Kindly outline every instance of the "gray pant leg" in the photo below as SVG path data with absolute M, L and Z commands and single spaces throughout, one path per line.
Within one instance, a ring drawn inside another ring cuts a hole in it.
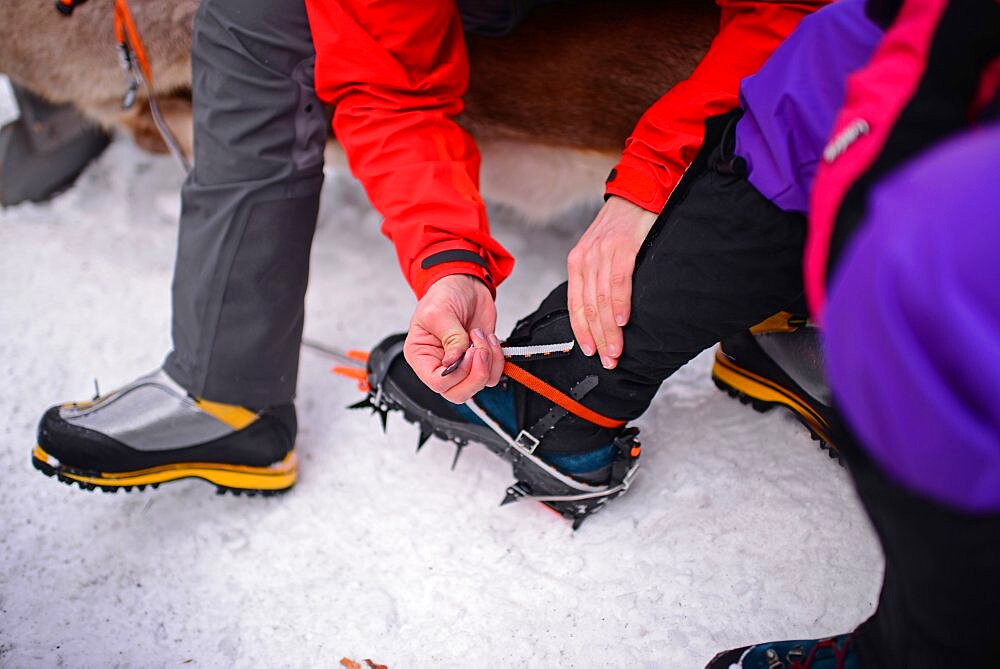
M 173 283 L 173 349 L 164 365 L 168 373 L 192 394 L 216 401 L 259 407 L 290 402 L 295 391 L 310 251 L 323 179 L 323 153 L 327 131 L 326 111 L 316 97 L 313 85 L 314 50 L 303 0 L 203 0 L 195 22 L 192 55 L 195 165 L 183 188 L 178 252 Z

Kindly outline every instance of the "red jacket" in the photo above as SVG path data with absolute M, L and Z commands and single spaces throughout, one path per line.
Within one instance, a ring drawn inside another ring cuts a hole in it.
M 767 2 L 740 0 L 715 0 L 721 9 L 720 31 L 713 41 L 707 53 L 688 79 L 674 86 L 643 115 L 626 144 L 621 160 L 612 172 L 606 187 L 606 194 L 620 196 L 650 211 L 659 213 L 673 189 L 700 149 L 704 138 L 704 119 L 737 107 L 739 83 L 743 78 L 756 72 L 780 43 L 793 31 L 800 19 L 826 4 L 830 0 L 802 0 L 798 2 Z
M 335 105 L 334 130 L 347 155 L 353 173 L 361 180 L 373 205 L 384 217 L 382 231 L 394 242 L 402 270 L 419 298 L 436 279 L 459 272 L 480 277 L 492 290 L 511 273 L 514 258 L 490 236 L 485 207 L 478 188 L 480 155 L 471 136 L 453 121 L 460 112 L 468 78 L 468 62 L 461 21 L 454 0 L 372 3 L 359 0 L 306 0 L 316 53 L 315 84 L 319 98 Z
M 468 64 L 461 21 L 454 0 L 426 0 L 404 3 L 370 3 L 359 0 L 306 0 L 316 52 L 315 83 L 319 98 L 335 106 L 334 131 L 346 151 L 352 171 L 362 182 L 372 203 L 384 216 L 383 231 L 395 244 L 401 268 L 419 298 L 438 277 L 461 272 L 481 278 L 492 290 L 512 271 L 513 257 L 490 236 L 484 204 L 478 191 L 479 153 L 470 135 L 455 123 L 468 80 Z M 721 29 L 705 57 L 688 80 L 674 87 L 641 118 L 607 187 L 607 193 L 621 196 L 657 213 L 702 144 L 704 118 L 735 107 L 740 79 L 754 72 L 803 16 L 825 3 L 821 0 L 784 3 L 717 0 L 722 8 Z

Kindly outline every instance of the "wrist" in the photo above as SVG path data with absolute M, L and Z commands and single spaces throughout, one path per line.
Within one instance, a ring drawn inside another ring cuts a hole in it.
M 474 293 L 482 291 L 489 295 L 491 301 L 496 297 L 493 288 L 479 276 L 459 271 L 454 273 L 449 273 L 439 276 L 426 286 L 424 295 L 442 290 L 449 290 L 468 291 Z
M 658 214 L 642 207 L 624 198 L 616 196 L 610 196 L 604 206 L 603 214 L 610 220 L 616 221 L 622 230 L 634 231 L 640 238 L 644 238 L 656 221 Z
M 657 213 L 663 208 L 670 193 L 677 180 L 669 170 L 662 166 L 652 164 L 634 157 L 626 153 L 607 177 L 605 188 L 605 200 L 616 196 L 650 212 Z

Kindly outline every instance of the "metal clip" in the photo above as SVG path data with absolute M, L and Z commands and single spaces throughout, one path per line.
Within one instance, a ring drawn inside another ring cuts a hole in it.
M 127 43 L 121 42 L 118 46 L 118 53 L 121 67 L 126 72 L 127 78 L 127 89 L 123 95 L 122 104 L 122 109 L 130 110 L 136 101 L 139 82 L 135 74 L 135 65 L 131 50 Z
M 122 109 L 125 110 L 131 109 L 135 102 L 137 97 L 138 82 L 133 77 L 129 83 L 125 93 L 124 93 L 122 101 Z
M 529 454 L 533 454 L 540 442 L 540 440 L 527 431 L 522 429 L 515 438 L 515 443 L 522 448 Z

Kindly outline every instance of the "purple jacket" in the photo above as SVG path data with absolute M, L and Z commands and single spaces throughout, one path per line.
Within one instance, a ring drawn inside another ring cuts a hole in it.
M 959 45 L 942 24 L 942 2 L 908 2 L 886 35 L 866 17 L 864 0 L 842 0 L 806 18 L 757 74 L 741 83 L 741 102 L 745 114 L 736 127 L 736 154 L 747 160 L 749 182 L 785 211 L 810 212 L 810 244 L 816 240 L 821 207 L 856 167 L 868 189 L 862 199 L 853 198 L 836 224 L 838 259 L 830 281 L 824 333 L 827 367 L 837 405 L 871 456 L 891 477 L 916 493 L 970 512 L 1000 512 L 1000 396 L 995 387 L 1000 375 L 1000 208 L 996 185 L 1000 167 L 1000 120 L 968 130 L 970 103 L 997 82 L 984 70 L 978 78 L 955 77 L 925 64 L 946 56 L 955 68 L 987 67 L 997 53 L 990 26 L 968 14 Z M 822 153 L 833 130 L 863 125 L 864 133 L 833 147 L 816 183 Z M 918 85 L 930 76 L 949 77 L 947 85 Z M 921 112 L 900 117 L 899 110 L 909 104 Z M 994 109 L 987 100 L 980 100 L 986 113 Z M 806 281 L 826 279 L 813 271 Z M 951 18 L 966 16 L 959 6 Z
M 744 115 L 737 125 L 735 154 L 747 160 L 749 181 L 760 193 L 786 211 L 807 212 L 810 192 L 820 156 L 832 130 L 836 116 L 843 103 L 847 76 L 867 62 L 882 37 L 882 30 L 865 16 L 865 0 L 839 0 L 802 20 L 794 32 L 771 56 L 758 73 L 743 80 L 740 90 L 740 100 Z
M 866 217 L 838 263 L 828 290 L 824 335 L 827 367 L 837 404 L 871 456 L 895 479 L 915 491 L 947 504 L 973 512 L 1000 511 L 1000 293 L 1000 197 L 997 190 L 1000 171 L 1000 121 L 971 130 L 926 151 L 882 180 L 871 192 Z

